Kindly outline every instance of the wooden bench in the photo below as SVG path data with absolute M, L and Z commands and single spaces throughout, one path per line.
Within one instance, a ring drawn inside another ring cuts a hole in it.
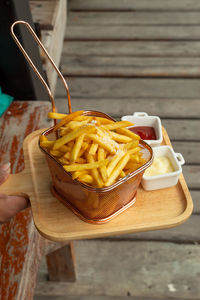
M 122 116 L 138 111 L 145 111 L 151 115 L 157 115 L 161 117 L 162 123 L 167 130 L 175 151 L 182 153 L 187 163 L 183 166 L 183 172 L 194 202 L 194 210 L 192 215 L 186 223 L 173 229 L 161 231 L 153 231 L 107 238 L 102 240 L 78 241 L 74 243 L 77 262 L 79 266 L 77 282 L 72 285 L 49 282 L 45 279 L 46 269 L 45 263 L 42 264 L 36 288 L 36 300 L 46 300 L 50 296 L 61 299 L 65 299 L 66 295 L 83 299 L 100 295 L 107 300 L 113 297 L 125 298 L 129 296 L 137 298 L 167 299 L 171 298 L 178 299 L 182 298 L 191 299 L 198 298 L 200 294 L 199 273 L 200 239 L 199 235 L 200 219 L 200 155 L 200 116 L 200 63 L 199 59 L 200 51 L 199 30 L 200 2 L 196 0 L 151 1 L 147 0 L 114 0 L 101 1 L 97 0 L 69 0 L 69 12 L 61 63 L 61 69 L 67 81 L 71 93 L 72 109 L 91 109 L 103 111 L 118 119 Z M 66 93 L 58 82 L 57 94 L 57 106 L 60 111 L 66 111 Z
M 39 24 L 40 33 L 40 37 L 41 41 L 47 50 L 49 54 L 53 59 L 56 65 L 59 66 L 63 47 L 63 43 L 66 26 L 67 12 L 67 0 L 29 0 L 30 7 L 34 23 Z M 55 94 L 56 83 L 57 81 L 57 74 L 47 59 L 41 51 L 41 55 L 43 62 L 43 67 L 46 72 L 50 88 L 53 94 Z
M 18 213 L 9 223 L 0 225 L 0 300 L 12 300 L 16 299 L 25 300 L 31 300 L 33 297 L 37 273 L 42 256 L 47 255 L 47 263 L 49 267 L 49 280 L 75 281 L 75 275 L 73 249 L 73 243 L 57 243 L 49 242 L 40 235 L 35 228 L 32 217 L 30 207 L 22 212 Z M 51 110 L 51 106 L 49 102 L 33 101 L 14 101 L 5 114 L 0 119 L 0 164 L 10 161 L 11 165 L 12 173 L 16 173 L 22 171 L 24 167 L 22 144 L 25 137 L 33 131 L 39 128 L 45 128 L 51 125 L 47 119 L 47 113 Z

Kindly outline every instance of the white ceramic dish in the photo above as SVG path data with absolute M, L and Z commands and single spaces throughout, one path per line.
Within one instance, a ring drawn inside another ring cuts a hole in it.
M 160 145 L 163 139 L 162 133 L 162 129 L 161 122 L 160 118 L 156 116 L 150 116 L 145 112 L 136 112 L 132 115 L 127 115 L 122 117 L 121 120 L 124 120 L 132 122 L 134 125 L 135 126 L 149 126 L 154 128 L 156 135 L 157 140 L 145 140 L 145 142 L 152 146 L 152 147 Z
M 179 175 L 180 175 L 182 171 L 182 167 L 181 167 L 185 162 L 185 161 L 181 153 L 175 153 L 171 147 L 169 146 L 157 146 L 159 147 L 154 147 L 153 150 L 154 157 L 165 156 L 169 159 L 172 165 L 174 171 L 165 174 L 150 176 L 146 176 L 144 172 L 144 174 L 141 182 L 144 189 L 148 191 L 153 190 L 155 190 L 170 187 L 176 185 L 178 181 Z

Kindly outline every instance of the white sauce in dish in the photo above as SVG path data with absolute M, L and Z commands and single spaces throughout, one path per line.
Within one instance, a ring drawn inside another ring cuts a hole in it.
M 148 168 L 146 170 L 144 174 L 146 175 L 144 176 L 151 176 L 160 175 L 168 173 L 174 172 L 174 169 L 170 160 L 167 156 L 158 156 L 160 157 L 155 157 L 153 162 L 151 166 Z

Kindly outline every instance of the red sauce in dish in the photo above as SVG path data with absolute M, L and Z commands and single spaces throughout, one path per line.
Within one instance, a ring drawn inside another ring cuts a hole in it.
M 149 126 L 132 126 L 134 127 L 130 127 L 129 130 L 130 130 L 141 137 L 141 139 L 146 140 L 156 140 L 156 134 L 154 128 Z

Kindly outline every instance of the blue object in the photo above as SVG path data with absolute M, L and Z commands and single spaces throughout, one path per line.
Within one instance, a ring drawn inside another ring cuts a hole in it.
M 1 87 L 0 90 L 0 118 L 7 109 L 10 105 L 14 98 L 13 97 L 2 93 Z

